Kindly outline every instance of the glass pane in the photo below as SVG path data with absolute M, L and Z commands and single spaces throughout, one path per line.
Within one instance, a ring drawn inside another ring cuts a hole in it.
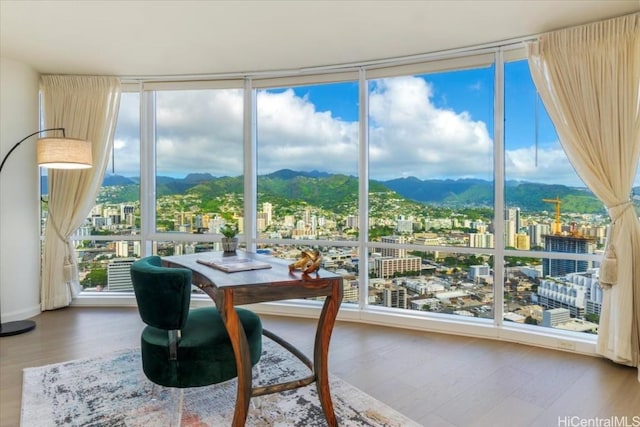
M 322 262 L 321 267 L 329 271 L 339 274 L 343 277 L 343 303 L 358 304 L 359 298 L 359 289 L 358 272 L 359 260 L 357 247 L 310 246 L 302 245 L 288 245 L 262 244 L 258 246 L 257 252 L 261 254 L 275 257 L 289 261 L 293 263 L 300 258 L 301 250 L 318 250 L 322 257 Z M 295 274 L 300 274 L 298 269 Z
M 159 241 L 153 243 L 152 251 L 153 255 L 164 256 L 169 256 L 191 254 L 196 253 L 216 251 L 223 251 L 222 243 L 218 241 L 212 242 L 202 242 L 180 241 Z M 240 242 L 238 249 L 242 249 L 246 246 Z
M 597 333 L 601 309 L 603 294 L 598 282 L 597 270 L 588 262 L 563 259 L 547 259 L 519 257 L 506 257 L 505 291 L 505 310 L 504 319 L 511 322 L 535 325 L 577 332 L 581 332 L 593 334 Z M 543 275 L 544 265 L 550 263 L 554 265 L 566 265 L 580 271 L 554 276 Z
M 87 216 L 84 222 L 72 236 L 78 261 L 79 279 L 84 292 L 132 292 L 132 286 L 129 271 L 130 264 L 141 256 L 141 242 L 137 240 L 104 240 L 98 236 L 134 236 L 140 234 L 140 98 L 139 93 L 124 92 L 121 96 L 120 105 L 114 136 L 113 148 L 101 187 L 96 198 L 96 203 Z
M 584 254 L 601 253 L 605 243 L 609 217 L 603 205 L 585 185 L 576 173 L 562 148 L 557 134 L 532 81 L 526 60 L 505 63 L 505 247 L 511 249 Z M 524 253 L 522 257 L 506 257 L 507 269 L 505 288 L 505 318 L 509 320 L 585 332 L 596 332 L 601 296 L 596 265 L 585 257 L 573 259 L 527 257 Z
M 369 202 L 370 240 L 390 243 L 493 248 L 493 94 L 494 66 L 488 68 L 371 80 L 369 84 L 370 184 Z
M 467 254 L 438 251 L 409 251 L 402 257 L 374 256 L 369 274 L 370 284 L 368 303 L 387 307 L 449 314 L 468 317 L 493 318 L 493 257 L 487 254 Z
M 287 238 L 299 240 L 355 240 L 354 229 L 348 225 L 349 219 L 357 215 L 358 201 L 358 84 L 354 82 L 260 90 L 257 94 L 257 138 L 258 194 L 257 230 L 261 238 Z
M 84 292 L 133 292 L 129 269 L 131 264 L 141 256 L 141 241 L 105 240 L 73 240 L 78 261 L 79 279 Z
M 140 100 L 139 93 L 124 92 L 121 96 L 120 106 L 114 136 L 113 148 L 109 160 L 101 187 L 96 198 L 96 202 L 78 233 L 82 235 L 134 235 L 139 233 L 140 225 L 140 116 Z M 47 176 L 42 176 L 42 183 L 43 201 L 42 205 L 43 225 L 47 214 Z
M 603 247 L 606 228 L 610 220 L 603 205 L 589 190 L 575 172 L 561 146 L 556 131 L 541 101 L 537 96 L 529 71 L 527 60 L 506 63 L 505 68 L 505 221 L 505 247 L 525 250 L 529 249 L 584 253 L 591 253 Z M 575 239 L 585 238 L 584 244 L 577 244 L 581 249 L 572 249 L 573 245 L 557 236 Z
M 156 93 L 156 228 L 157 232 L 218 233 L 221 225 L 227 222 L 236 222 L 243 228 L 243 119 L 243 91 L 239 89 L 163 91 Z
M 494 70 L 493 66 L 487 68 L 371 80 L 369 84 L 370 184 L 369 238 L 372 243 L 369 304 L 395 308 L 434 312 L 471 317 L 493 318 L 493 276 L 490 256 L 481 253 L 469 254 L 440 251 L 419 251 L 413 245 L 436 246 L 460 246 L 478 248 L 493 248 L 493 102 Z

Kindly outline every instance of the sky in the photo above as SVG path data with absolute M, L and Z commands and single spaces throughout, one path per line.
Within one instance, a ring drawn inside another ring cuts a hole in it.
M 485 68 L 416 76 L 407 76 L 369 81 L 369 169 L 371 178 L 382 180 L 413 176 L 422 179 L 492 178 L 494 127 L 493 123 L 494 69 Z M 257 102 L 258 174 L 264 174 L 285 168 L 304 171 L 317 171 L 358 175 L 358 82 L 331 84 L 263 90 L 258 91 Z M 213 91 L 167 91 L 158 93 L 156 99 L 157 149 L 157 175 L 182 177 L 189 173 L 209 173 L 214 176 L 236 176 L 242 174 L 242 90 L 228 89 Z M 556 133 L 536 93 L 525 60 L 505 65 L 505 179 L 583 186 L 560 147 Z M 114 144 L 116 175 L 138 176 L 138 120 L 139 110 L 137 94 L 124 94 Z

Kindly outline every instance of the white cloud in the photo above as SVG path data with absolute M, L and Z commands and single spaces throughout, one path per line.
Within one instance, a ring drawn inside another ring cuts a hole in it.
M 369 106 L 370 172 L 373 179 L 389 179 L 412 176 L 423 179 L 472 177 L 491 180 L 493 167 L 493 143 L 485 123 L 474 119 L 468 112 L 436 107 L 432 101 L 433 91 L 430 83 L 419 77 L 403 77 L 376 81 L 370 94 Z M 158 174 L 180 176 L 194 172 L 208 172 L 215 176 L 236 176 L 243 173 L 243 140 L 242 133 L 243 95 L 240 89 L 212 91 L 166 91 L 158 94 L 156 115 L 158 126 L 157 162 Z M 285 168 L 307 171 L 316 170 L 332 173 L 357 175 L 358 137 L 358 123 L 341 120 L 328 111 L 319 111 L 308 98 L 297 96 L 292 89 L 278 92 L 260 91 L 258 95 L 258 170 L 261 175 Z M 537 165 L 533 146 L 505 151 L 506 179 L 581 185 L 564 153 L 557 143 L 538 148 Z M 138 104 L 122 98 L 122 112 L 114 145 L 116 154 L 116 173 L 130 176 L 138 174 Z
M 305 98 L 297 97 L 292 89 L 282 92 L 260 92 L 257 100 L 258 110 L 258 170 L 260 174 L 272 172 L 284 168 L 306 171 L 316 170 L 334 173 L 357 174 L 357 163 L 358 123 L 348 122 L 333 117 L 330 111 L 320 112 Z
M 370 95 L 370 169 L 372 177 L 376 179 L 389 179 L 404 176 L 414 176 L 422 179 L 431 178 L 448 178 L 477 177 L 485 179 L 491 179 L 493 164 L 492 155 L 493 145 L 485 123 L 473 120 L 469 113 L 436 108 L 431 101 L 433 92 L 430 84 L 423 79 L 415 77 L 405 77 L 377 81 Z
M 549 147 L 541 147 L 537 149 L 533 146 L 521 148 L 513 150 L 507 150 L 505 154 L 505 174 L 507 180 L 519 180 L 537 182 L 551 184 L 563 184 L 579 186 L 585 186 L 581 182 L 558 142 L 554 145 Z
M 243 159 L 242 112 L 243 95 L 242 90 L 187 91 L 170 91 L 158 93 L 156 103 L 157 141 L 156 152 L 158 175 L 168 175 L 181 176 L 190 173 L 209 173 L 215 176 L 237 176 L 242 174 Z

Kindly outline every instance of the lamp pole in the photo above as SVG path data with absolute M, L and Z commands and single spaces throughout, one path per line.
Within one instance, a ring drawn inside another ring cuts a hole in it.
M 24 333 L 35 329 L 36 323 L 31 320 L 24 320 L 1 323 L 1 308 L 0 306 L 0 337 L 16 335 Z M 50 131 L 61 131 L 65 138 L 65 128 L 50 128 L 35 132 L 27 136 L 15 144 L 13 146 L 8 152 L 0 164 L 0 173 L 4 165 L 9 157 L 18 146 L 28 139 L 38 134 Z

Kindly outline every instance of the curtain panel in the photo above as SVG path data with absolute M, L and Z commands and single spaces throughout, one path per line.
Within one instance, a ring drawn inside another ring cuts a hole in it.
M 599 272 L 599 280 L 604 294 L 599 326 L 597 349 L 598 353 L 618 363 L 638 367 L 640 348 L 640 221 L 632 203 L 631 194 L 640 154 L 640 14 L 634 14 L 596 23 L 546 34 L 528 45 L 528 57 L 532 77 L 559 135 L 560 142 L 577 173 L 588 187 L 607 207 L 611 222 L 605 253 Z
M 49 169 L 48 174 L 48 217 L 46 223 L 42 273 L 41 310 L 50 310 L 68 306 L 75 295 L 81 290 L 79 282 L 76 254 L 70 237 L 83 222 L 94 205 L 97 194 L 100 189 L 112 146 L 120 99 L 120 80 L 115 77 L 91 76 L 62 76 L 46 75 L 41 77 L 41 93 L 45 127 L 65 127 L 67 137 L 83 139 L 91 141 L 93 168 L 78 170 L 61 170 Z

